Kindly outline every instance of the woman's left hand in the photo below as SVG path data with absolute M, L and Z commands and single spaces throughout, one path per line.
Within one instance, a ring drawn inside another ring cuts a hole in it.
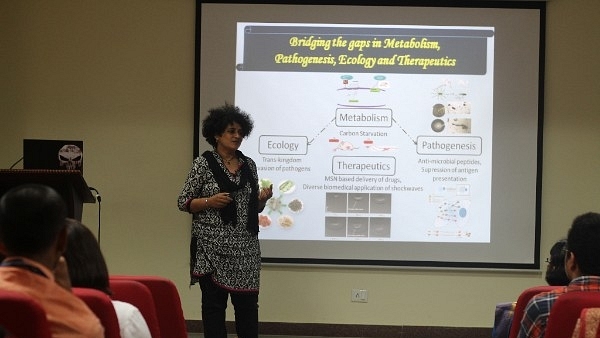
M 267 201 L 273 196 L 272 185 L 272 184 L 267 188 L 261 188 L 258 199 L 260 200 L 258 201 L 264 203 Z

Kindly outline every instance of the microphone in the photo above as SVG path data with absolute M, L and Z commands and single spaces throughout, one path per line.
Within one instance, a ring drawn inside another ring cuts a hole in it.
M 96 194 L 96 199 L 98 202 L 99 204 L 101 201 L 101 196 L 98 190 L 93 187 L 89 187 L 90 190 L 95 192 Z

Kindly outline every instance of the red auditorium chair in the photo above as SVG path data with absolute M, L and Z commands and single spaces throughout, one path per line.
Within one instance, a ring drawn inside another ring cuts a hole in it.
M 72 288 L 73 293 L 83 300 L 99 319 L 104 328 L 105 338 L 121 338 L 120 333 L 120 329 L 117 316 L 114 307 L 110 298 L 107 294 L 96 289 L 79 287 Z
M 171 338 L 168 336 L 161 335 L 156 309 L 155 303 L 152 295 L 150 289 L 143 284 L 134 280 L 116 279 L 109 279 L 110 287 L 113 294 L 113 299 L 129 303 L 135 306 L 139 309 L 147 324 L 152 337 L 155 338 Z
M 161 335 L 164 338 L 188 338 L 186 324 L 179 294 L 175 284 L 170 280 L 166 278 L 158 276 L 148 276 L 110 275 L 111 280 L 135 280 L 145 285 L 150 289 L 156 308 Z
M 584 308 L 600 307 L 600 292 L 594 291 L 572 291 L 559 296 L 552 306 L 548 319 L 544 337 L 547 338 L 571 338 L 578 318 L 581 312 Z
M 45 312 L 40 303 L 28 295 L 24 293 L 4 290 L 0 290 L 0 325 L 12 335 L 21 338 L 52 338 L 50 327 Z
M 596 338 L 600 337 L 600 307 L 582 308 L 574 330 L 572 338 Z
M 543 285 L 539 286 L 534 286 L 529 288 L 522 291 L 518 298 L 515 306 L 513 318 L 509 334 L 509 338 L 517 338 L 520 328 L 520 324 L 523 317 L 525 308 L 530 299 L 534 296 L 538 294 L 543 292 L 547 292 L 555 289 L 562 288 L 559 286 L 554 286 Z

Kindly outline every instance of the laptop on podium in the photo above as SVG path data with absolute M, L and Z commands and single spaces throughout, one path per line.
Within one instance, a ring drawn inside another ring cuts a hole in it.
M 83 140 L 57 140 L 35 139 L 23 139 L 23 169 L 38 169 L 61 170 L 78 170 L 83 174 Z

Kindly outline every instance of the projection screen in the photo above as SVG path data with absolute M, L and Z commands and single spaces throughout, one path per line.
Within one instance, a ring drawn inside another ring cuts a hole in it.
M 449 267 L 539 270 L 539 251 L 543 93 L 544 2 L 488 2 L 428 5 L 379 5 L 367 1 L 361 5 L 287 4 L 213 3 L 199 0 L 197 10 L 195 136 L 194 156 L 210 148 L 199 133 L 203 115 L 209 108 L 229 102 L 250 113 L 256 125 L 239 150 L 256 161 L 262 185 L 273 184 L 275 194 L 259 217 L 262 254 L 264 263 L 376 266 Z

